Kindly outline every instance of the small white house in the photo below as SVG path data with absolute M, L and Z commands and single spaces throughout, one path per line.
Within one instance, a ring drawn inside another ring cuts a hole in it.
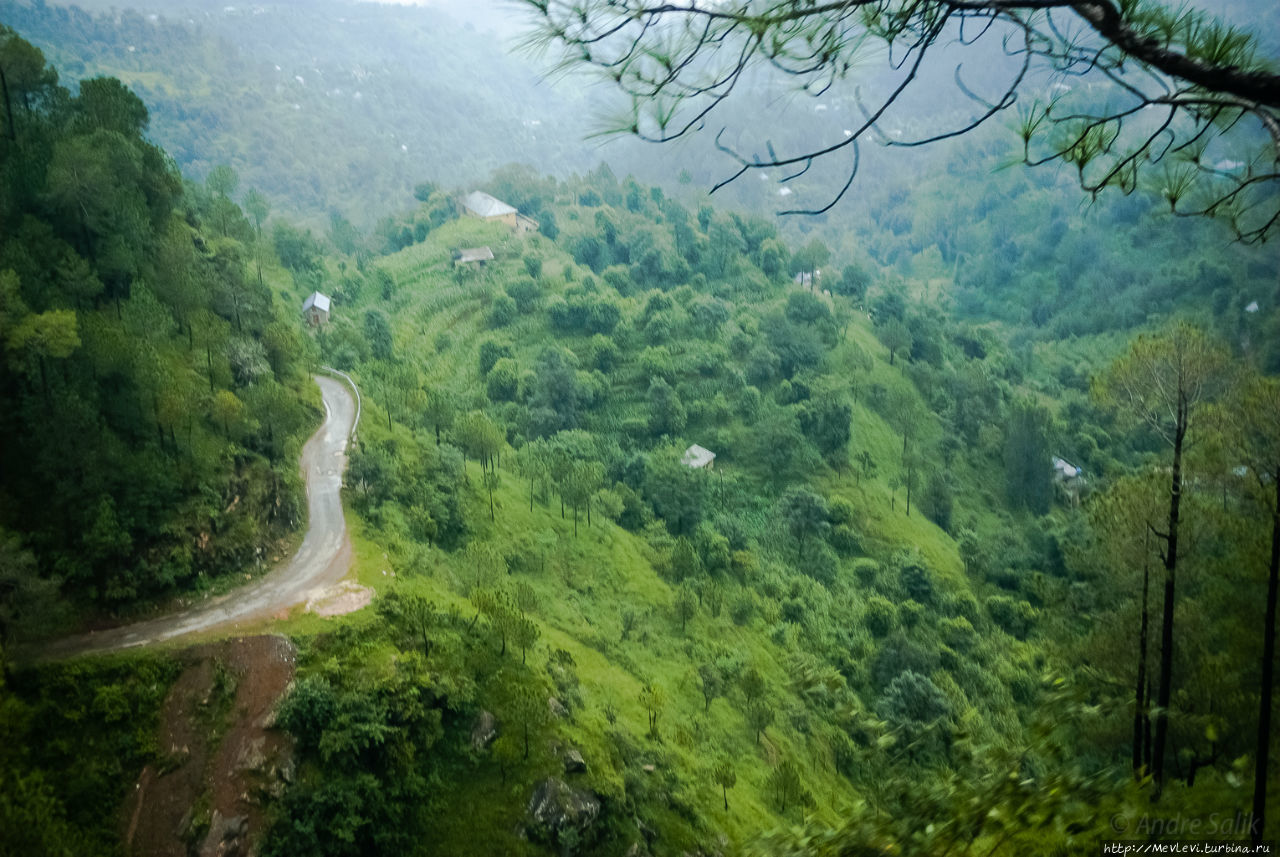
M 471 265 L 481 267 L 494 260 L 494 254 L 489 246 L 475 248 L 465 248 L 455 251 L 453 262 L 455 266 Z
M 304 318 L 313 326 L 318 326 L 329 321 L 331 301 L 329 297 L 317 291 L 306 298 L 302 307 Z
M 1082 474 L 1082 469 L 1059 457 L 1052 457 L 1052 466 L 1055 478 L 1059 481 L 1067 482 L 1079 478 Z
M 713 469 L 716 454 L 697 444 L 692 444 L 685 452 L 682 458 L 682 464 L 692 469 L 704 469 L 709 470 Z

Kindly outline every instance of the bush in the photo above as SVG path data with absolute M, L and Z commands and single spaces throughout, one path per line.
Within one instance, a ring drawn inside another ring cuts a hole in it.
M 924 606 L 913 600 L 908 600 L 899 606 L 899 619 L 902 626 L 907 629 L 915 628 L 923 617 L 925 612 Z
M 829 542 L 839 555 L 848 557 L 860 553 L 862 549 L 860 535 L 851 527 L 844 524 L 838 524 L 832 527 Z
M 811 547 L 805 553 L 801 561 L 798 565 L 798 569 L 806 575 L 824 585 L 829 586 L 834 582 L 838 568 L 838 561 L 836 555 L 829 546 L 823 543 L 818 543 L 816 547 Z
M 537 309 L 542 297 L 542 287 L 531 277 L 517 277 L 506 286 L 506 291 L 515 302 L 520 313 L 528 313 Z
M 514 359 L 505 357 L 498 360 L 491 369 L 486 380 L 486 389 L 489 399 L 495 402 L 511 401 L 515 399 L 518 391 L 519 381 L 519 371 Z
M 943 693 L 927 676 L 909 670 L 900 674 L 893 680 L 881 699 L 879 708 L 882 715 L 896 725 L 926 725 L 951 716 L 951 705 Z
M 855 515 L 855 510 L 852 504 L 847 500 L 842 497 L 834 497 L 828 501 L 829 522 L 834 525 L 849 524 L 853 522 Z
M 910 561 L 903 565 L 900 574 L 900 581 L 903 590 L 908 597 L 923 604 L 929 604 L 933 602 L 935 591 L 931 573 L 917 562 Z
M 863 613 L 863 623 L 875 636 L 883 638 L 889 634 L 898 625 L 898 616 L 896 606 L 883 597 L 878 595 L 870 598 L 867 603 Z
M 494 328 L 505 327 L 515 321 L 518 315 L 517 305 L 514 299 L 504 292 L 496 298 L 491 306 L 488 318 L 489 326 Z
M 479 371 L 482 376 L 486 376 L 489 372 L 501 358 L 513 358 L 513 352 L 510 343 L 486 340 L 479 345 Z
M 949 616 L 956 617 L 962 617 L 968 620 L 971 625 L 978 622 L 980 617 L 980 606 L 976 598 L 971 593 L 960 593 L 947 600 L 946 609 Z
M 931 651 L 899 634 L 884 642 L 871 661 L 870 676 L 873 686 L 878 689 L 886 688 L 900 673 L 910 671 L 927 675 L 937 668 L 938 658 L 936 652 Z
M 1037 617 L 1037 612 L 1027 601 L 1016 601 L 1008 596 L 997 595 L 989 597 L 986 601 L 986 609 L 992 621 L 1008 633 L 1019 639 L 1025 639 Z
M 880 570 L 880 565 L 876 560 L 865 557 L 853 560 L 852 569 L 855 577 L 861 586 L 868 588 L 874 586 Z
M 963 617 L 945 618 L 939 624 L 939 630 L 943 640 L 950 647 L 958 652 L 966 653 L 972 650 L 977 641 L 977 634 L 969 620 Z
M 755 602 L 750 592 L 744 592 L 734 600 L 730 607 L 730 616 L 735 625 L 744 626 L 750 622 L 755 612 Z

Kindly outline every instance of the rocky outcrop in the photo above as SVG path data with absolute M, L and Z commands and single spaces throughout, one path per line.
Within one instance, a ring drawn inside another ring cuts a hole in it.
M 532 839 L 557 843 L 566 832 L 575 831 L 582 840 L 588 839 L 586 835 L 599 816 L 602 806 L 598 797 L 592 792 L 573 788 L 558 778 L 550 777 L 540 783 L 531 796 L 527 808 L 528 820 L 527 831 Z
M 584 773 L 587 769 L 587 765 L 580 751 L 574 748 L 571 748 L 564 752 L 563 759 L 565 774 Z
M 470 740 L 472 749 L 479 754 L 485 752 L 498 735 L 498 724 L 496 718 L 491 712 L 482 710 L 477 716 L 472 728 Z

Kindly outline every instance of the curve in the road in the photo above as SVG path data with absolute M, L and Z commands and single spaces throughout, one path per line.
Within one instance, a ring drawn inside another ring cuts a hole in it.
M 340 497 L 348 440 L 354 425 L 355 403 L 345 384 L 333 378 L 318 375 L 313 378 L 320 387 L 326 414 L 323 424 L 304 446 L 300 464 L 308 499 L 308 528 L 302 543 L 292 558 L 255 582 L 181 612 L 115 628 L 64 639 L 43 648 L 40 657 L 56 657 L 121 649 L 151 644 L 190 634 L 264 618 L 297 605 L 343 578 L 350 567 L 352 553 Z

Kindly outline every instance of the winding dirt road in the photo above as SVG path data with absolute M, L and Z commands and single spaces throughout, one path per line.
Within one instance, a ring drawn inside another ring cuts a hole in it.
M 38 658 L 55 658 L 148 645 L 185 635 L 267 618 L 314 598 L 339 581 L 350 568 L 352 553 L 340 497 L 342 475 L 346 465 L 346 446 L 356 418 L 356 404 L 346 384 L 333 378 L 318 375 L 313 378 L 320 387 L 326 414 L 324 423 L 304 446 L 300 462 L 308 497 L 308 529 L 295 556 L 259 580 L 227 594 L 173 614 L 114 628 L 66 638 L 40 648 Z

